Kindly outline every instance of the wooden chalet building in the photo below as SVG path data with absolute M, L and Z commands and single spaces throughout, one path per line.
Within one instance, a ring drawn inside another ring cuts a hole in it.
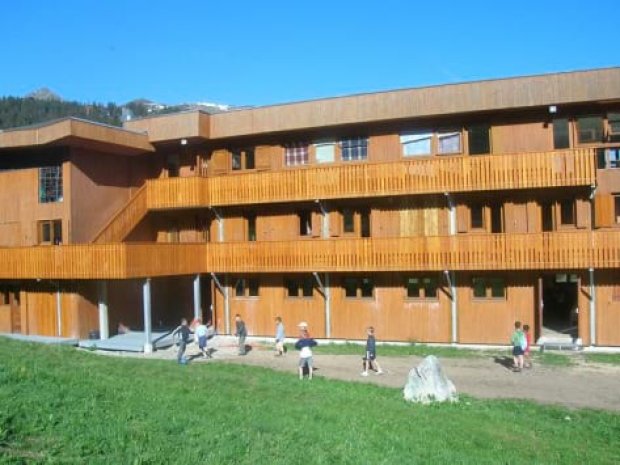
M 381 340 L 453 343 L 507 343 L 515 319 L 531 325 L 537 338 L 562 335 L 587 345 L 620 346 L 620 67 L 382 92 L 208 114 L 195 111 L 128 121 L 122 129 L 70 119 L 0 132 L 0 332 L 81 337 L 98 330 L 103 338 L 113 335 L 119 322 L 146 332 L 145 349 L 150 350 L 150 328 L 172 326 L 182 317 L 203 314 L 223 333 L 230 332 L 235 313 L 243 315 L 251 335 L 273 335 L 274 317 L 281 314 L 290 331 L 299 320 L 307 321 L 316 338 L 363 339 L 365 326 L 374 325 Z

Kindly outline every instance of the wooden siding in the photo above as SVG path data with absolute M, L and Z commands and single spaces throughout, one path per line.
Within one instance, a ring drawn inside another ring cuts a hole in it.
M 135 194 L 115 215 L 95 237 L 93 242 L 100 243 L 104 243 L 119 242 L 126 238 L 129 233 L 134 229 L 147 213 L 147 193 L 146 186 L 142 186 Z
M 190 244 L 117 244 L 75 245 L 5 248 L 0 249 L 0 278 L 11 279 L 123 279 L 133 277 L 180 275 L 209 272 L 239 273 L 341 271 L 488 270 L 616 268 L 620 267 L 620 231 L 579 231 L 571 232 L 508 234 L 486 234 L 427 237 L 357 239 L 350 238 L 304 241 L 284 241 Z
M 148 209 L 187 208 L 201 206 L 218 206 L 297 201 L 320 199 L 352 198 L 433 193 L 557 187 L 583 185 L 592 185 L 595 180 L 594 149 L 575 149 L 559 151 L 477 156 L 439 157 L 406 160 L 389 163 L 365 163 L 331 166 L 316 166 L 274 172 L 252 173 L 206 178 L 178 178 L 147 181 Z

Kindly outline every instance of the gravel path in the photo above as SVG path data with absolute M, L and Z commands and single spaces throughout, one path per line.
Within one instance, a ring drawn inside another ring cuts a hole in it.
M 568 367 L 558 367 L 537 365 L 520 373 L 514 373 L 505 366 L 506 361 L 488 357 L 470 358 L 440 358 L 444 370 L 459 392 L 479 398 L 503 398 L 526 399 L 547 404 L 556 404 L 574 408 L 595 408 L 620 412 L 620 366 L 604 364 L 582 363 Z M 362 346 L 359 355 L 330 355 L 314 354 L 315 376 L 365 383 L 370 383 L 399 388 L 403 387 L 410 369 L 421 362 L 421 357 L 380 357 L 379 361 L 385 373 L 379 377 L 371 373 L 368 377 L 360 377 Z M 296 353 L 292 352 L 283 357 L 276 357 L 268 347 L 254 341 L 250 342 L 253 348 L 246 356 L 237 356 L 234 340 L 229 337 L 218 336 L 210 345 L 214 350 L 212 359 L 203 360 L 199 357 L 193 357 L 197 351 L 193 344 L 187 348 L 192 363 L 213 363 L 222 362 L 255 365 L 296 374 L 298 358 Z M 133 354 L 137 357 L 175 359 L 176 351 L 172 348 L 149 355 Z

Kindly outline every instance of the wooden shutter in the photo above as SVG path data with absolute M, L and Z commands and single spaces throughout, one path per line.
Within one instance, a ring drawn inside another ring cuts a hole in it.
M 342 236 L 342 215 L 337 211 L 333 211 L 329 213 L 329 236 Z
M 577 228 L 588 228 L 590 224 L 590 213 L 589 202 L 584 199 L 576 199 L 576 224 Z
M 595 227 L 599 228 L 612 226 L 613 220 L 613 215 L 614 199 L 613 195 L 609 194 L 599 194 L 595 196 L 594 204 L 595 206 Z
M 217 175 L 226 173 L 228 170 L 228 159 L 229 161 L 228 151 L 222 149 L 220 150 L 214 150 L 211 155 L 210 167 L 212 175 Z
M 313 212 L 312 211 L 311 216 L 312 237 L 319 237 L 321 236 L 322 226 L 322 214 L 319 212 Z
M 462 204 L 458 204 L 456 208 L 457 218 L 457 232 L 467 232 L 469 227 L 469 210 L 466 205 Z
M 272 151 L 270 146 L 257 146 L 255 149 L 255 162 L 257 170 L 267 170 L 271 169 L 271 153 Z

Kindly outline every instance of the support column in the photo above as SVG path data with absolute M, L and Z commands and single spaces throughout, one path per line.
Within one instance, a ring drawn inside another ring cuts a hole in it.
M 194 319 L 202 318 L 201 297 L 201 278 L 199 273 L 194 277 L 193 284 L 193 292 L 194 314 Z
M 227 284 L 227 277 L 225 277 L 225 281 L 224 285 L 220 282 L 215 273 L 211 273 L 211 277 L 219 290 L 222 294 L 224 299 L 225 329 L 226 334 L 230 334 L 231 330 L 230 325 L 230 317 L 229 294 L 229 290 Z
M 324 303 L 325 319 L 325 338 L 331 338 L 331 298 L 330 275 L 326 272 L 324 275 L 324 283 L 321 284 L 317 274 L 315 273 L 316 278 L 322 288 L 325 301 Z M 325 239 L 329 238 L 330 223 L 329 212 L 326 206 L 322 202 L 317 200 L 322 216 L 322 224 L 321 237 Z
M 109 319 L 108 306 L 107 285 L 107 281 L 98 281 L 98 302 L 99 324 L 99 331 L 101 340 L 109 338 Z
M 456 206 L 454 202 L 454 199 L 450 193 L 445 192 L 446 199 L 448 204 L 449 212 L 449 235 L 456 235 L 457 231 L 457 227 L 456 222 L 457 222 L 456 211 Z
M 144 353 L 148 354 L 153 352 L 152 335 L 151 310 L 151 278 L 146 278 L 143 284 L 143 303 L 144 325 L 145 340 L 144 347 Z
M 455 345 L 458 341 L 458 316 L 457 305 L 458 301 L 457 296 L 456 279 L 456 275 L 454 271 L 452 272 L 445 270 L 444 275 L 450 287 L 451 305 L 451 342 Z
M 62 337 L 62 308 L 61 299 L 60 284 L 58 281 L 56 284 L 57 288 L 56 293 L 56 309 L 57 329 L 57 333 L 58 337 Z
M 596 292 L 594 278 L 594 269 L 589 267 L 590 296 L 589 304 L 590 336 L 590 346 L 596 345 Z

